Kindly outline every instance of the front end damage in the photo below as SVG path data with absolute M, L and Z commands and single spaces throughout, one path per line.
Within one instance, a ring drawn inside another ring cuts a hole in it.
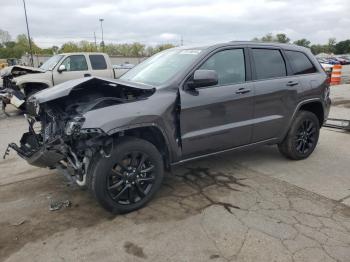
M 28 132 L 24 133 L 18 146 L 13 142 L 7 147 L 14 150 L 30 164 L 39 167 L 62 168 L 69 172 L 75 179 L 78 185 L 85 186 L 87 172 L 93 157 L 97 154 L 107 157 L 112 149 L 116 136 L 107 134 L 104 130 L 98 127 L 90 128 L 84 128 L 83 126 L 86 119 L 86 113 L 92 111 L 107 107 L 125 103 L 130 103 L 147 98 L 154 93 L 154 89 L 142 89 L 128 86 L 108 80 L 97 78 L 87 78 L 89 79 L 75 80 L 42 91 L 33 96 L 28 100 L 26 105 L 27 113 L 25 116 L 28 122 L 29 126 Z M 9 153 L 7 149 L 5 155 Z
M 39 68 L 30 67 L 24 66 L 14 65 L 16 66 L 11 66 L 1 70 L 1 74 L 0 77 L 2 78 L 3 84 L 3 88 L 12 88 L 16 85 L 13 84 L 13 79 L 20 76 L 28 74 L 40 73 L 44 73 L 46 71 Z
M 15 78 L 28 74 L 44 73 L 46 71 L 39 68 L 20 66 L 17 65 L 15 66 L 8 67 L 0 71 L 0 76 L 3 84 L 0 90 L 0 98 L 2 102 L 2 111 L 5 112 L 6 104 L 11 104 L 20 109 L 24 109 L 25 100 L 25 96 L 14 82 Z

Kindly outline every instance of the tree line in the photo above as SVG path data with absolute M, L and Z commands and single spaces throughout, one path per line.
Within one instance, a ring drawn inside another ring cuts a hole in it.
M 288 43 L 310 48 L 313 54 L 326 53 L 343 54 L 350 53 L 350 39 L 338 42 L 337 42 L 335 38 L 330 38 L 326 44 L 312 44 L 309 40 L 304 38 L 293 41 L 284 33 L 279 33 L 275 35 L 269 33 L 260 38 L 255 37 L 252 41 Z M 147 46 L 137 42 L 132 43 L 116 44 L 111 43 L 104 46 L 104 51 L 109 55 L 139 57 L 146 56 L 150 56 L 160 51 L 174 47 L 172 44 L 163 44 L 155 46 Z M 29 53 L 29 45 L 27 36 L 23 34 L 18 35 L 13 41 L 9 32 L 0 29 L 0 58 L 19 58 L 26 53 Z M 102 51 L 103 47 L 94 43 L 85 40 L 78 42 L 71 41 L 63 44 L 61 47 L 55 45 L 49 48 L 40 48 L 32 39 L 31 43 L 34 54 L 41 55 L 51 55 L 59 53 L 72 52 L 93 52 Z
M 312 44 L 309 40 L 304 38 L 296 40 L 292 42 L 290 38 L 284 33 L 279 33 L 275 35 L 270 33 L 260 38 L 256 37 L 252 39 L 253 41 L 270 42 L 287 43 L 305 47 L 311 49 L 312 53 L 316 55 L 320 53 L 346 54 L 350 53 L 350 39 L 345 40 L 343 41 L 337 42 L 335 38 L 329 38 L 327 44 Z
M 51 55 L 59 53 L 76 52 L 102 52 L 102 50 L 109 55 L 138 57 L 149 56 L 166 49 L 174 47 L 172 44 L 162 44 L 154 46 L 147 46 L 138 42 L 118 44 L 108 44 L 103 47 L 94 43 L 85 40 L 77 42 L 70 41 L 65 43 L 60 47 L 55 45 L 49 48 L 40 48 L 31 38 L 31 42 L 33 53 L 37 55 Z M 21 58 L 23 54 L 29 53 L 29 42 L 27 36 L 23 34 L 18 35 L 13 41 L 11 35 L 6 31 L 0 29 L 0 58 Z

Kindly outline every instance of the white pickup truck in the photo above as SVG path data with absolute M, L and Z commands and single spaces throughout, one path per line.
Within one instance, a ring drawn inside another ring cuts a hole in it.
M 11 88 L 21 92 L 23 95 L 24 99 L 37 92 L 41 90 L 69 80 L 93 76 L 108 78 L 117 78 L 123 74 L 128 69 L 113 69 L 110 59 L 107 54 L 101 53 L 96 53 L 81 52 L 77 53 L 66 53 L 54 55 L 38 68 L 21 66 L 14 66 L 4 69 L 1 73 L 1 78 L 3 78 L 4 88 Z

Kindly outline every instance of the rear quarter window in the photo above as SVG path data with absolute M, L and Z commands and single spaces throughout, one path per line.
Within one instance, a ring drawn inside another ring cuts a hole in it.
M 89 55 L 89 57 L 91 64 L 93 70 L 102 70 L 107 69 L 107 65 L 105 59 L 103 55 Z
M 285 53 L 293 69 L 294 75 L 307 74 L 313 73 L 317 72 L 317 70 L 310 60 L 304 53 L 296 51 L 285 51 Z

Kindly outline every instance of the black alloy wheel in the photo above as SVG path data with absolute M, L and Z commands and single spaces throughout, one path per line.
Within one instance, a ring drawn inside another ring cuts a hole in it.
M 110 173 L 107 180 L 107 189 L 112 199 L 118 203 L 126 205 L 136 203 L 142 200 L 151 190 L 155 180 L 155 176 L 153 172 L 155 167 L 151 161 L 148 154 L 144 152 L 133 151 L 126 153 L 122 160 L 115 164 Z
M 313 112 L 300 110 L 297 114 L 290 127 L 288 132 L 282 142 L 277 145 L 281 154 L 290 159 L 297 160 L 301 160 L 306 158 L 310 156 L 316 147 L 319 138 L 320 126 L 320 121 L 316 115 Z
M 314 145 L 316 141 L 316 127 L 312 120 L 306 119 L 301 123 L 301 124 L 296 135 L 296 142 L 295 140 L 296 149 L 299 153 L 303 154 L 307 154 L 310 150 L 314 148 Z
M 99 203 L 107 210 L 113 213 L 127 213 L 139 209 L 148 203 L 159 189 L 162 183 L 164 175 L 164 166 L 163 157 L 154 144 L 142 139 L 134 137 L 123 137 L 117 141 L 111 153 L 108 157 L 98 154 L 94 159 L 88 172 L 87 180 L 88 186 Z

